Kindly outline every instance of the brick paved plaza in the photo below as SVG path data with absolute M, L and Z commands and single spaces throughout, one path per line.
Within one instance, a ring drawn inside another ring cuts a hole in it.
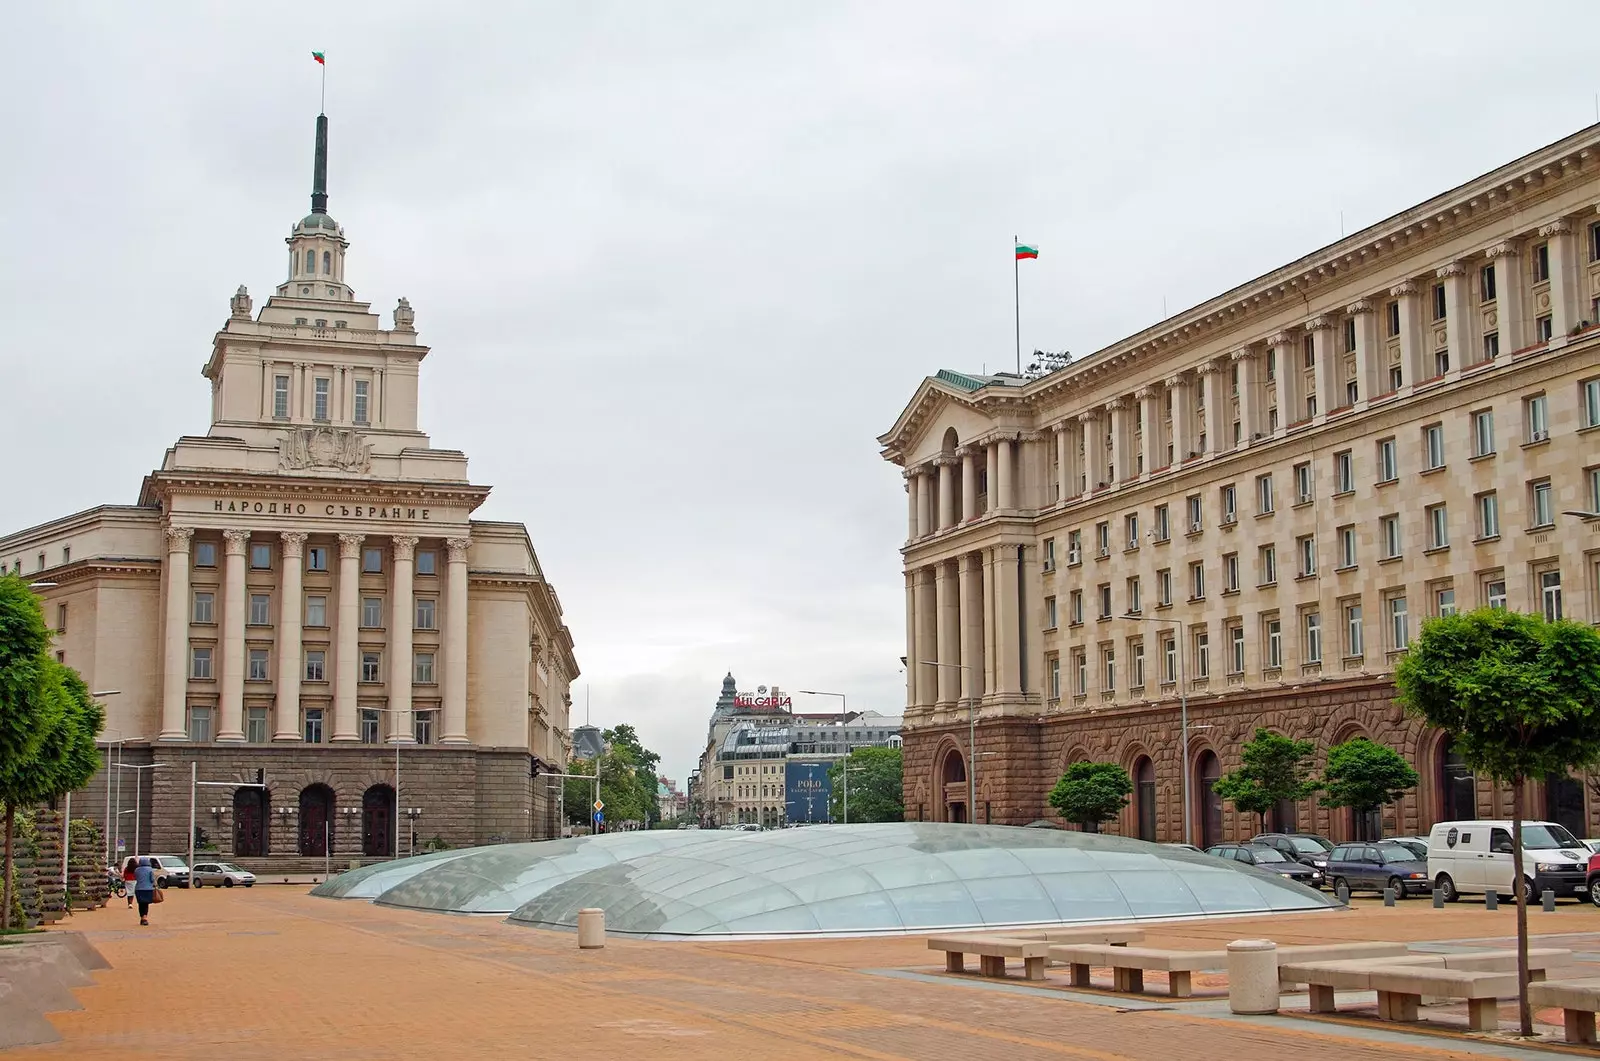
M 75 916 L 67 925 L 87 934 L 114 966 L 77 994 L 85 1009 L 51 1015 L 64 1041 L 5 1054 L 79 1061 L 297 1059 L 695 1058 L 1048 1059 L 1199 1061 L 1275 1056 L 1288 1046 L 1346 1059 L 1560 1056 L 1462 1037 L 1397 1033 L 1369 1019 L 1233 1018 L 1217 993 L 1218 979 L 1196 978 L 1197 999 L 1176 1004 L 1152 994 L 1141 1000 L 1068 992 L 1058 968 L 1045 987 L 948 977 L 920 938 L 704 944 L 610 940 L 603 952 L 578 952 L 574 936 L 476 920 L 311 898 L 298 887 L 172 892 L 144 930 L 121 904 Z M 1262 935 L 1284 943 L 1369 939 L 1497 942 L 1513 932 L 1513 912 L 1463 904 L 1442 910 L 1412 900 L 1392 909 L 1359 900 L 1356 912 L 1155 926 L 1150 945 L 1197 946 Z M 1531 910 L 1532 931 L 1586 956 L 1600 950 L 1600 910 L 1568 902 L 1552 914 Z M 1515 1006 L 1502 1008 L 1509 1029 Z

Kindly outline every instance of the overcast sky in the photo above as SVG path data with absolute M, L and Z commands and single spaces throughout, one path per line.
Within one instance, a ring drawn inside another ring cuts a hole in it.
M 632 721 L 680 783 L 693 764 L 720 681 L 847 691 L 853 705 L 898 714 L 903 700 L 903 483 L 875 447 L 924 376 L 942 367 L 995 370 L 1012 364 L 1012 234 L 1041 247 L 1022 272 L 1023 345 L 1088 353 L 1341 236 L 1384 217 L 1595 121 L 1597 4 L 1360 4 L 766 3 L 313 4 L 281 17 L 268 5 L 107 3 L 26 4 L 9 10 L 0 174 L 0 351 L 5 363 L 3 533 L 101 503 L 129 503 L 175 437 L 207 428 L 208 386 L 198 373 L 240 282 L 261 302 L 284 276 L 284 235 L 307 207 L 318 80 L 312 49 L 329 56 L 330 209 L 352 240 L 346 278 L 385 315 L 406 295 L 431 353 L 423 367 L 422 424 L 437 446 L 465 450 L 474 481 L 495 487 L 480 517 L 525 521 L 577 641 L 576 723 L 590 688 L 596 724 Z

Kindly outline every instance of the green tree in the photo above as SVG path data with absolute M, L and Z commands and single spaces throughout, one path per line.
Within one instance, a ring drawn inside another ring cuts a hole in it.
M 1560 775 L 1600 762 L 1600 632 L 1573 621 L 1546 622 L 1542 617 L 1486 608 L 1426 621 L 1417 640 L 1398 663 L 1395 678 L 1399 701 L 1408 712 L 1447 732 L 1468 766 L 1510 786 L 1513 794 L 1513 872 L 1516 880 L 1520 1027 L 1523 1035 L 1533 1034 L 1527 990 L 1527 901 L 1521 831 L 1526 779 Z
M 635 767 L 631 775 L 638 781 L 637 795 L 644 810 L 634 819 L 644 821 L 648 828 L 660 820 L 658 792 L 659 779 L 658 772 L 660 755 L 644 747 L 631 724 L 622 723 L 611 729 L 603 731 L 602 736 L 609 744 L 627 751 L 630 764 Z
M 1128 804 L 1134 786 L 1127 772 L 1118 764 L 1107 762 L 1078 762 L 1069 766 L 1057 782 L 1048 798 L 1049 804 L 1057 809 L 1064 818 L 1081 826 L 1087 831 L 1098 832 L 1101 824 L 1117 817 Z
M 1316 792 L 1321 786 L 1311 775 L 1310 761 L 1315 749 L 1312 741 L 1296 741 L 1261 726 L 1241 751 L 1242 766 L 1219 779 L 1214 790 L 1242 812 L 1256 814 L 1264 831 L 1266 814 L 1283 801 L 1298 801 Z
M 1405 759 L 1392 749 L 1363 737 L 1358 737 L 1330 748 L 1323 776 L 1325 793 L 1320 802 L 1326 807 L 1349 808 L 1358 815 L 1369 814 L 1396 801 L 1419 782 L 1418 774 Z
M 604 804 L 604 819 L 609 823 L 632 820 L 648 821 L 651 807 L 655 806 L 655 787 L 654 774 L 638 766 L 627 746 L 611 743 L 600 760 L 600 797 Z M 592 823 L 594 792 L 594 782 L 569 778 L 564 781 L 564 804 L 566 819 L 573 824 Z M 595 771 L 595 760 L 573 760 L 565 772 L 593 778 Z M 649 794 L 648 802 L 644 794 L 647 781 Z
M 844 821 L 843 770 L 849 770 L 849 822 L 854 823 L 903 821 L 905 817 L 903 798 L 903 761 L 901 749 L 889 747 L 865 747 L 852 750 L 848 757 L 835 761 L 829 769 L 830 797 L 830 814 L 834 821 Z

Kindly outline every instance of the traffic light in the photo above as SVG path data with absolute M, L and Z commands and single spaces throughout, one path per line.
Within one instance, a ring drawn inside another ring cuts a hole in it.
M 535 758 L 531 760 L 530 771 L 530 777 L 536 780 L 539 775 L 540 767 L 540 761 Z

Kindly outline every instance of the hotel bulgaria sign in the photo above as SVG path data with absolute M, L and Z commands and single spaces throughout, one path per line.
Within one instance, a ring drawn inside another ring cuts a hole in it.
M 411 506 L 387 505 L 373 505 L 361 503 L 359 497 L 356 504 L 260 500 L 251 498 L 212 498 L 213 512 L 287 516 L 323 515 L 330 517 L 419 521 L 431 521 L 431 509 Z

